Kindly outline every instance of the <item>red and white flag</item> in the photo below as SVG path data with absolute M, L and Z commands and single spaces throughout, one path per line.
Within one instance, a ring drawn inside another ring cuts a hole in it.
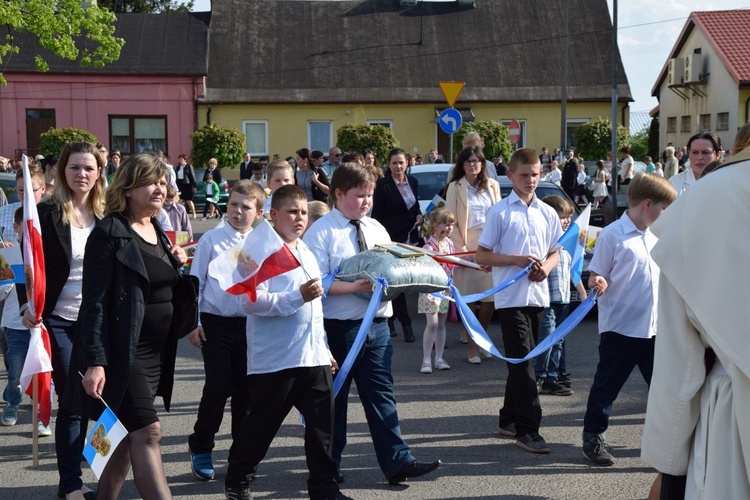
M 28 163 L 28 159 L 24 154 L 22 158 L 25 190 L 23 204 L 24 210 L 23 243 L 24 269 L 29 310 L 39 323 L 44 306 L 46 291 L 46 277 L 40 225 Z M 47 329 L 43 326 L 30 329 L 30 343 L 20 378 L 21 386 L 28 395 L 33 395 L 33 377 L 37 374 L 37 392 L 39 403 L 39 417 L 45 426 L 49 425 L 51 410 L 51 348 Z
M 271 278 L 289 271 L 301 265 L 295 256 L 266 220 L 250 232 L 242 245 L 224 252 L 209 263 L 208 275 L 217 280 L 223 290 L 232 295 L 240 295 L 247 293 L 252 301 L 257 300 L 256 289 L 258 284 Z

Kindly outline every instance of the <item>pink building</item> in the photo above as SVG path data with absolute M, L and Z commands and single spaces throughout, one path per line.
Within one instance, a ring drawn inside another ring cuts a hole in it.
M 16 36 L 22 52 L 11 57 L 4 74 L 9 85 L 0 88 L 0 155 L 19 159 L 21 152 L 33 155 L 38 152 L 39 135 L 50 128 L 73 127 L 88 130 L 111 150 L 118 149 L 124 154 L 161 149 L 175 161 L 180 153 L 190 154 L 191 144 L 189 136 L 197 127 L 196 101 L 204 92 L 204 81 L 207 71 L 207 48 L 210 13 L 181 13 L 177 14 L 118 14 L 115 34 L 126 41 L 119 60 L 101 69 L 83 68 L 76 62 L 63 61 L 52 55 L 45 55 L 50 67 L 49 73 L 38 73 L 34 67 L 34 54 L 45 50 L 36 48 L 34 39 Z

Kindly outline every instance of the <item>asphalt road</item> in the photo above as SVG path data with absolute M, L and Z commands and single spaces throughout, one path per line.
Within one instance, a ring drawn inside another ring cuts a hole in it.
M 542 396 L 543 418 L 541 432 L 551 447 L 550 455 L 534 455 L 518 449 L 512 440 L 500 438 L 497 433 L 497 411 L 501 404 L 507 370 L 504 362 L 494 359 L 471 366 L 466 360 L 465 346 L 458 343 L 458 325 L 449 323 L 446 359 L 452 368 L 448 371 L 435 371 L 430 375 L 421 374 L 421 334 L 425 320 L 414 312 L 412 316 L 418 342 L 406 345 L 402 338 L 394 339 L 393 373 L 402 432 L 417 458 L 424 461 L 439 459 L 445 464 L 433 474 L 397 487 L 389 486 L 378 468 L 363 412 L 354 388 L 350 396 L 348 440 L 342 469 L 346 478 L 341 491 L 356 499 L 454 499 L 477 498 L 510 499 L 627 499 L 646 498 L 656 472 L 639 458 L 647 388 L 638 371 L 634 372 L 615 404 L 607 436 L 617 463 L 612 467 L 599 468 L 588 465 L 582 455 L 580 446 L 582 421 L 590 385 L 598 362 L 596 318 L 588 318 L 569 335 L 567 343 L 568 370 L 572 373 L 575 394 L 569 397 Z M 183 339 L 178 354 L 176 381 L 171 413 L 160 411 L 164 433 L 162 452 L 168 481 L 175 498 L 221 499 L 230 439 L 228 407 L 213 455 L 218 479 L 205 483 L 195 481 L 190 471 L 186 437 L 192 430 L 202 389 L 203 369 L 199 351 Z M 53 438 L 40 438 L 40 468 L 31 467 L 31 405 L 22 405 L 17 426 L 0 428 L 0 500 L 54 499 L 57 481 Z M 303 448 L 303 431 L 297 412 L 292 412 L 278 433 L 253 485 L 255 498 L 306 498 L 306 469 Z M 140 499 L 131 476 L 125 483 L 120 499 Z M 193 229 L 200 234 L 216 222 L 197 220 Z M 502 351 L 498 324 L 491 324 L 490 335 Z M 84 482 L 93 487 L 96 481 L 92 471 L 84 469 Z M 0 385 L 6 386 L 5 370 L 0 373 Z M 416 296 L 410 300 L 415 310 Z

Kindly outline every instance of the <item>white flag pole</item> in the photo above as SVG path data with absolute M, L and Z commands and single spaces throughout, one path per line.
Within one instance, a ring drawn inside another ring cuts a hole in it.
M 38 454 L 38 413 L 39 409 L 38 392 L 38 374 L 33 374 L 32 381 L 33 386 L 32 391 L 32 411 L 33 415 L 32 422 L 32 434 L 33 438 L 32 443 L 32 465 L 34 469 L 37 469 L 39 460 Z

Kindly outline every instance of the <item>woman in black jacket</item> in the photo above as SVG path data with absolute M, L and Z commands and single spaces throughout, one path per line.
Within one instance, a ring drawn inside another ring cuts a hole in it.
M 192 165 L 188 164 L 188 157 L 184 154 L 180 154 L 178 158 L 178 165 L 175 170 L 177 185 L 180 192 L 180 197 L 184 202 L 188 212 L 191 214 L 193 219 L 196 219 L 196 212 L 193 200 L 193 195 L 197 190 L 197 184 Z
M 103 215 L 104 167 L 106 161 L 94 144 L 83 142 L 69 142 L 60 153 L 52 197 L 38 205 L 46 274 L 46 299 L 41 318 L 50 336 L 53 371 L 52 375 L 57 395 L 60 400 L 71 386 L 80 386 L 80 378 L 74 371 L 71 379 L 68 370 L 73 350 L 73 340 L 78 321 L 82 294 L 82 281 L 86 244 L 96 222 Z M 60 477 L 58 495 L 67 499 L 80 500 L 94 494 L 82 484 L 80 462 L 85 437 L 86 421 L 77 413 L 60 406 L 58 410 L 55 431 L 56 458 Z M 38 326 L 28 310 L 25 287 L 18 287 L 24 327 Z
M 90 397 L 104 399 L 129 432 L 114 452 L 99 481 L 99 495 L 104 498 L 116 498 L 131 465 L 137 488 L 144 499 L 171 498 L 160 453 L 161 426 L 154 407 L 154 396 L 161 395 L 168 411 L 172 392 L 177 344 L 177 334 L 173 317 L 173 292 L 178 281 L 178 270 L 186 260 L 185 252 L 178 246 L 171 246 L 156 218 L 166 197 L 167 167 L 157 156 L 148 153 L 134 155 L 123 161 L 106 193 L 106 217 L 97 225 L 88 242 L 86 254 L 80 327 L 75 338 L 76 358 L 70 363 L 84 371 L 83 388 Z M 65 403 L 95 417 L 97 412 L 90 412 L 91 399 L 83 397 L 80 390 L 67 394 Z
M 372 217 L 382 224 L 389 234 L 393 242 L 417 244 L 418 232 L 417 227 L 423 221 L 418 201 L 418 183 L 416 178 L 406 174 L 407 160 L 405 150 L 396 148 L 389 153 L 388 166 L 390 174 L 377 181 L 373 196 Z M 394 316 L 399 320 L 403 329 L 405 342 L 414 342 L 415 340 L 404 294 L 400 294 L 393 301 Z M 395 323 L 392 317 L 388 322 L 392 337 L 395 336 Z

